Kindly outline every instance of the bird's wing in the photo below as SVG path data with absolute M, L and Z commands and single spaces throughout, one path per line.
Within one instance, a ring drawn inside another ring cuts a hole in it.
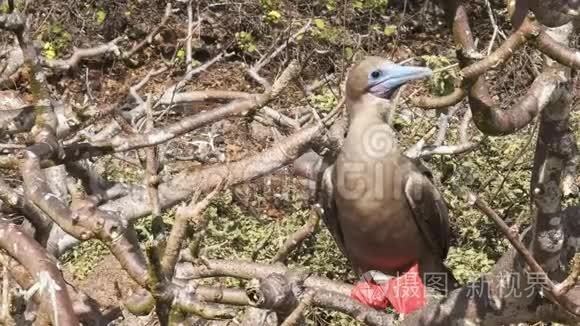
M 426 166 L 420 158 L 408 158 L 419 171 L 420 173 L 426 177 L 433 183 L 435 183 L 435 179 L 433 174 L 431 170 Z
M 320 183 L 318 189 L 318 201 L 322 207 L 323 211 L 322 217 L 327 227 L 335 240 L 340 250 L 346 255 L 346 252 L 344 246 L 343 234 L 338 220 L 336 202 L 335 203 L 334 176 L 333 178 L 335 172 L 334 165 L 330 165 L 324 170 L 320 179 L 319 180 Z
M 442 259 L 446 258 L 449 247 L 449 231 L 448 212 L 446 204 L 440 193 L 429 179 L 423 174 L 415 171 L 410 173 L 405 183 L 405 195 L 412 210 L 416 222 L 421 232 L 428 244 L 435 253 L 439 254 Z

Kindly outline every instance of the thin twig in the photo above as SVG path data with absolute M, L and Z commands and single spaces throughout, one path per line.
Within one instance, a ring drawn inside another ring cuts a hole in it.
M 161 210 L 159 202 L 159 197 L 158 188 L 160 181 L 158 174 L 159 165 L 157 149 L 157 146 L 152 146 L 145 149 L 146 155 L 146 186 L 148 187 L 149 201 L 151 207 L 153 219 L 156 220 L 160 219 L 161 214 Z M 154 127 L 154 123 L 153 114 L 151 106 L 151 96 L 148 96 L 145 103 L 147 118 L 147 132 L 151 131 Z
M 494 42 L 500 30 L 495 20 L 493 10 L 489 1 L 490 0 L 485 0 L 485 4 L 487 9 L 488 15 L 490 19 L 490 22 L 493 27 L 493 34 L 491 39 L 487 50 L 487 54 L 488 56 L 491 54 Z
M 269 90 L 271 87 L 270 83 L 265 79 L 259 75 L 259 71 L 266 65 L 275 57 L 280 53 L 292 42 L 297 38 L 303 34 L 310 28 L 311 24 L 311 20 L 307 20 L 309 21 L 299 30 L 291 36 L 268 56 L 264 56 L 253 66 L 248 70 L 248 73 L 253 79 L 264 87 L 264 89 Z
M 186 45 L 185 49 L 186 51 L 186 58 L 185 62 L 186 66 L 186 72 L 188 72 L 192 69 L 191 65 L 192 61 L 192 45 L 193 23 L 193 1 L 191 0 L 189 1 L 188 2 L 187 8 L 188 22 L 188 31 Z
M 319 213 L 313 209 L 308 220 L 305 225 L 288 237 L 284 243 L 279 249 L 275 256 L 270 260 L 274 263 L 277 262 L 281 262 L 285 260 L 291 252 L 295 249 L 308 237 L 312 235 L 319 223 L 320 217 Z
M 302 319 L 307 308 L 312 305 L 313 297 L 315 292 L 311 290 L 307 290 L 305 294 L 301 297 L 303 298 L 292 312 L 284 321 L 280 326 L 292 326 L 299 325 Z
M 172 7 L 169 1 L 166 6 L 165 11 L 160 23 L 139 43 L 133 47 L 129 52 L 123 53 L 123 58 L 128 58 L 130 57 L 147 45 L 151 44 L 153 42 L 153 38 L 158 34 L 165 25 L 169 19 L 171 15 L 172 11 L 171 9 Z
M 549 277 L 545 271 L 527 248 L 519 238 L 517 233 L 513 232 L 507 224 L 497 214 L 488 204 L 485 200 L 470 191 L 467 195 L 468 202 L 474 205 L 487 216 L 494 221 L 500 230 L 526 262 L 529 267 L 541 281 L 539 282 L 547 292 L 545 294 L 555 302 L 570 312 L 577 313 L 579 304 L 572 298 L 567 297 L 566 295 L 570 286 L 568 282 L 564 282 L 560 285 L 555 284 Z M 574 269 L 570 278 L 577 278 L 578 271 Z M 574 267 L 577 267 L 576 264 L 580 264 L 576 262 Z
M 312 20 L 308 20 L 308 22 L 300 29 L 286 40 L 285 42 L 272 52 L 269 56 L 261 58 L 251 69 L 253 71 L 257 73 L 275 57 L 285 49 L 289 44 L 302 35 L 307 32 L 311 25 Z
M 461 143 L 465 143 L 469 141 L 469 127 L 472 117 L 472 113 L 471 111 L 468 107 L 462 118 L 460 127 L 459 128 L 459 139 Z
M 186 234 L 187 226 L 189 222 L 197 218 L 208 205 L 213 198 L 220 192 L 227 183 L 226 178 L 206 196 L 201 201 L 197 201 L 199 193 L 195 193 L 189 205 L 180 207 L 176 211 L 174 224 L 168 239 L 164 255 L 161 263 L 164 275 L 170 278 L 173 274 L 175 266 L 184 239 Z
M 150 70 L 147 74 L 141 81 L 134 85 L 130 87 L 130 93 L 135 100 L 140 104 L 144 104 L 144 102 L 140 95 L 137 93 L 150 79 L 151 78 L 160 74 L 168 70 L 166 66 L 156 70 Z
M 522 256 L 530 267 L 531 270 L 540 274 L 545 280 L 546 284 L 549 289 L 553 289 L 555 285 L 549 278 L 543 269 L 534 258 L 531 253 L 507 224 L 497 214 L 484 199 L 477 195 L 471 192 L 467 194 L 467 201 L 476 207 L 492 220 L 515 248 Z

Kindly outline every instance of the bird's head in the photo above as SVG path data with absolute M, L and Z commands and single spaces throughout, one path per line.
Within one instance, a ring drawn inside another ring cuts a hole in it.
M 426 67 L 403 66 L 381 57 L 371 56 L 366 58 L 354 66 L 349 72 L 346 85 L 346 97 L 352 101 L 356 101 L 366 95 L 370 95 L 389 100 L 394 92 L 405 83 L 431 76 L 432 70 Z

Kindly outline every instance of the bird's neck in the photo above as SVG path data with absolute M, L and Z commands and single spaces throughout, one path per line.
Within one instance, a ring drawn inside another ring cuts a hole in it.
M 350 116 L 351 123 L 355 120 L 363 120 L 369 123 L 384 123 L 384 117 L 385 113 L 388 108 L 389 102 L 385 100 L 369 95 L 365 95 L 355 100 L 347 99 L 346 106 Z
M 361 157 L 371 157 L 376 159 L 380 159 L 384 156 L 398 151 L 397 138 L 395 132 L 385 121 L 385 113 L 388 112 L 389 102 L 375 97 L 367 96 L 354 101 L 347 101 L 346 105 L 349 113 L 349 118 L 350 122 L 347 136 L 345 140 L 345 150 L 351 155 Z M 377 151 L 383 154 L 384 155 L 378 155 Z

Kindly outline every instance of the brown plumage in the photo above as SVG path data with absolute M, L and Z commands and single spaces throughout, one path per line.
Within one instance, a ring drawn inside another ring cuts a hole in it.
M 392 276 L 406 271 L 415 262 L 419 262 L 420 273 L 447 273 L 448 289 L 453 288 L 455 280 L 443 263 L 448 251 L 449 228 L 446 204 L 428 176 L 428 172 L 421 164 L 406 157 L 400 152 L 395 133 L 385 122 L 383 118 L 388 101 L 394 90 L 406 82 L 428 76 L 432 72 L 426 68 L 406 67 L 392 64 L 388 60 L 377 57 L 369 57 L 351 69 L 346 83 L 347 109 L 349 116 L 349 130 L 342 149 L 333 165 L 329 166 L 323 174 L 320 197 L 325 222 L 343 253 L 347 256 L 358 275 L 374 269 Z

